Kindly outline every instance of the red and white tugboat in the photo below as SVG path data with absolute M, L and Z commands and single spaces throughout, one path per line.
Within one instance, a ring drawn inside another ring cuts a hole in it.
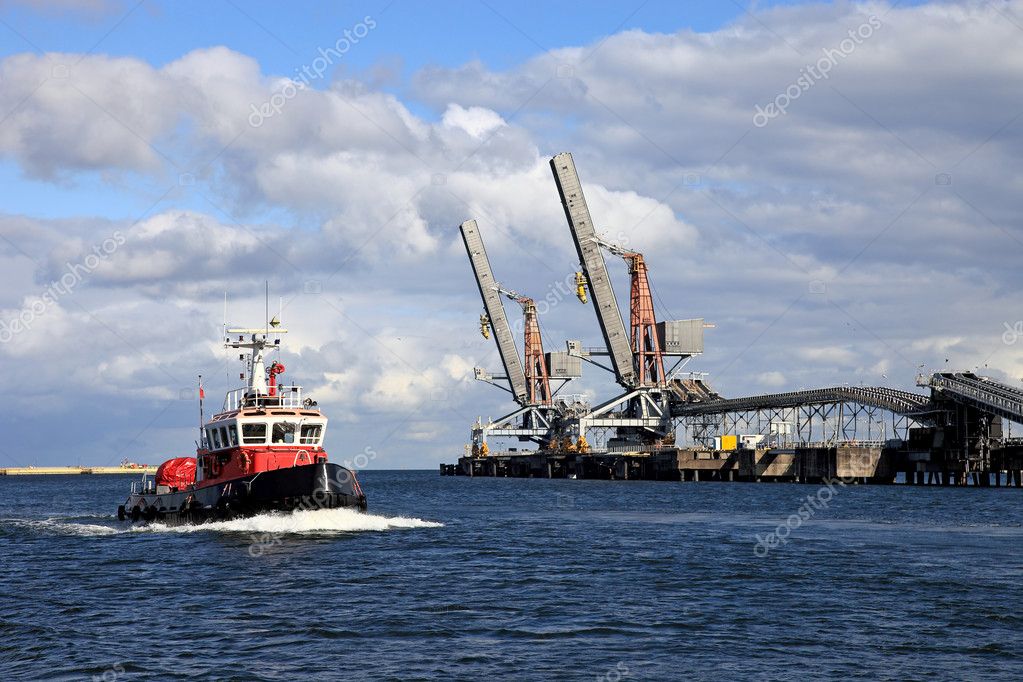
M 195 457 L 174 458 L 163 463 L 154 475 L 134 484 L 126 502 L 117 509 L 118 518 L 179 524 L 228 519 L 273 511 L 350 507 L 366 510 L 366 499 L 352 470 L 329 461 L 322 446 L 327 420 L 311 398 L 303 398 L 300 386 L 280 386 L 278 379 L 285 367 L 275 360 L 267 369 L 263 358 L 268 349 L 280 349 L 280 335 L 287 331 L 278 327 L 276 319 L 263 329 L 228 329 L 225 347 L 248 350 L 248 386 L 227 393 L 222 410 L 206 422 L 202 418 L 203 391 L 200 383 L 200 412 L 201 434 Z

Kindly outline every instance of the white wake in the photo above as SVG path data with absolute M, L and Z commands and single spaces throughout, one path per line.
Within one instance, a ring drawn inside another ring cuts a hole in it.
M 14 520 L 9 522 L 11 526 L 23 528 L 35 532 L 40 532 L 44 534 L 59 535 L 95 536 L 114 535 L 125 532 L 126 528 L 96 524 L 76 522 L 57 519 L 48 519 L 44 520 Z
M 269 513 L 226 521 L 211 522 L 195 525 L 170 526 L 158 523 L 132 528 L 138 532 L 169 532 L 186 533 L 210 531 L 283 534 L 306 534 L 313 533 L 383 531 L 395 529 L 406 529 L 443 527 L 442 523 L 409 517 L 390 517 L 363 513 L 350 509 L 331 509 L 299 511 L 288 513 Z
M 392 517 L 362 513 L 351 509 L 343 508 L 291 512 L 287 513 L 268 513 L 234 520 L 175 526 L 158 523 L 135 525 L 117 522 L 105 525 L 54 518 L 43 520 L 5 520 L 3 524 L 53 535 L 108 536 L 129 533 L 154 533 L 234 532 L 282 535 L 289 534 L 322 534 L 383 531 L 401 529 L 434 528 L 443 527 L 442 523 L 412 517 L 396 516 Z

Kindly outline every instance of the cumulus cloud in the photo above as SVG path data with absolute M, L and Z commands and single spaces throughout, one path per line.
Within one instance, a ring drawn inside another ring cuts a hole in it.
M 446 127 L 461 129 L 477 139 L 482 139 L 498 128 L 508 124 L 494 111 L 481 107 L 473 107 L 465 108 L 455 104 L 450 104 L 444 113 L 442 121 Z

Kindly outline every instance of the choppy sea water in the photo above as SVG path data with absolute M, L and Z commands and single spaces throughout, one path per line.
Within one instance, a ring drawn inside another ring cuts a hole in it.
M 125 496 L 130 477 L 0 477 L 0 679 L 134 680 L 139 679 L 298 680 L 315 679 L 720 680 L 855 679 L 874 680 L 1019 679 L 1023 670 L 1023 491 L 1014 489 L 841 487 L 783 484 L 629 482 L 447 478 L 432 472 L 364 472 L 360 477 L 371 507 L 368 515 L 342 510 L 304 512 L 288 517 L 265 516 L 195 528 L 128 529 L 112 515 Z

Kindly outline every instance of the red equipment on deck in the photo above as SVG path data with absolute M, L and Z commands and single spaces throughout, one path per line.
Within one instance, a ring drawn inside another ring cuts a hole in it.
M 196 473 L 196 459 L 192 457 L 181 457 L 168 460 L 159 466 L 155 475 L 155 482 L 157 486 L 166 486 L 178 490 L 182 490 L 195 483 Z
M 285 369 L 284 365 L 279 362 L 274 361 L 268 369 L 268 396 L 273 397 L 277 395 L 277 375 L 284 373 Z

